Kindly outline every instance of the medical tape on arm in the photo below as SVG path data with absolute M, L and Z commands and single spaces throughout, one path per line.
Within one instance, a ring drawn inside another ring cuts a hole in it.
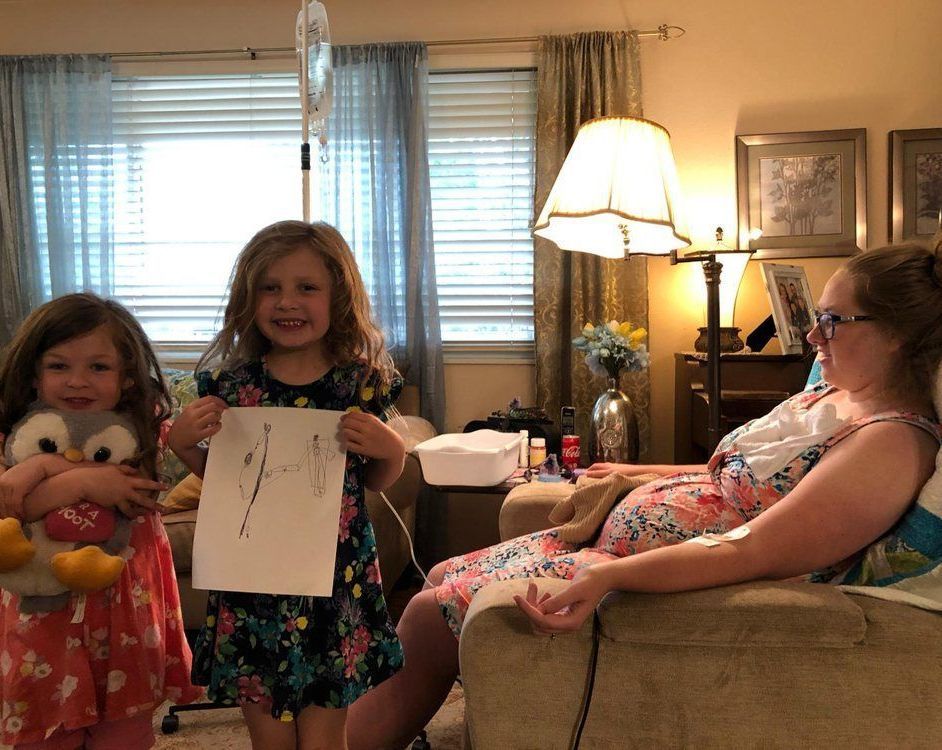
M 716 534 L 710 533 L 706 534 L 686 540 L 687 543 L 696 543 L 706 547 L 714 547 L 719 545 L 724 542 L 734 542 L 739 541 L 749 535 L 750 531 L 747 525 L 743 525 L 728 532 L 721 534 Z

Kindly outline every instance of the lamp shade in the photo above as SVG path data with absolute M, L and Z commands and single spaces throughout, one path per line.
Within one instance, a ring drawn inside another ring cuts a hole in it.
M 644 119 L 618 116 L 589 120 L 581 126 L 533 229 L 533 234 L 550 240 L 564 250 L 588 252 L 610 258 L 622 258 L 628 253 L 666 254 L 691 244 L 682 211 L 682 198 L 668 132 L 661 125 Z

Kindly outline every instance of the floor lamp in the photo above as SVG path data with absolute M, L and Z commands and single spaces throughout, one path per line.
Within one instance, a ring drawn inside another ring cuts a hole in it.
M 678 177 L 667 130 L 655 122 L 626 116 L 595 118 L 582 124 L 533 229 L 533 234 L 550 240 L 563 250 L 586 252 L 604 257 L 628 259 L 630 255 L 669 255 L 671 263 L 702 262 L 707 288 L 707 351 L 709 408 L 708 447 L 712 452 L 720 438 L 720 320 L 719 283 L 722 266 L 713 252 L 700 252 L 679 256 L 677 251 L 691 245 L 684 217 Z

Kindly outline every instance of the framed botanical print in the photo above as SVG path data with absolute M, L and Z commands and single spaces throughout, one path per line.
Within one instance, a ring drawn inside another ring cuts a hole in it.
M 739 217 L 739 247 L 753 250 L 757 259 L 849 255 L 866 248 L 866 129 L 838 130 L 736 136 L 738 213 Z
M 769 263 L 759 263 L 772 310 L 772 314 L 781 347 L 782 354 L 802 353 L 804 349 L 805 337 L 814 325 L 814 302 L 806 276 L 804 268 L 799 266 Z
M 889 241 L 893 243 L 928 239 L 942 227 L 942 128 L 896 130 L 889 132 Z

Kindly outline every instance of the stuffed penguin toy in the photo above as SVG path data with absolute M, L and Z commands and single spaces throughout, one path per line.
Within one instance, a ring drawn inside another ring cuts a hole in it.
M 81 502 L 49 512 L 42 520 L 24 523 L 14 518 L 0 519 L 0 587 L 20 596 L 20 611 L 24 613 L 55 611 L 67 605 L 72 592 L 85 593 L 105 589 L 118 579 L 126 562 L 120 554 L 129 544 L 131 532 L 130 521 L 114 509 L 87 502 Z M 39 453 L 59 453 L 77 468 L 90 462 L 129 463 L 139 455 L 139 443 L 132 422 L 115 412 L 72 412 L 36 406 L 14 425 L 5 444 L 4 463 L 12 467 Z

